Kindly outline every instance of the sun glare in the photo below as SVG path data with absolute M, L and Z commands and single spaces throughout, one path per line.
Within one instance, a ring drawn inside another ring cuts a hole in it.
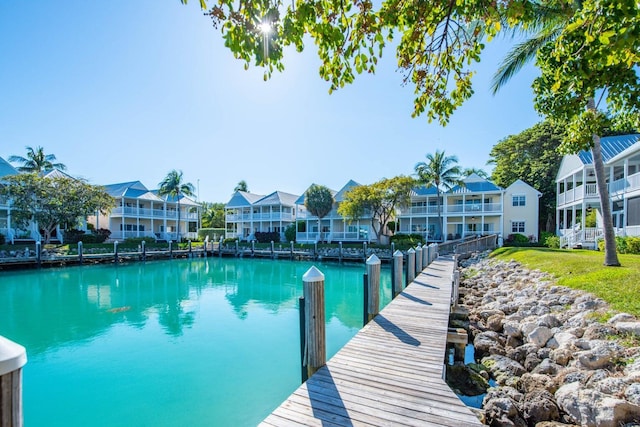
M 270 33 L 272 29 L 271 24 L 267 22 L 264 22 L 260 23 L 258 27 L 259 27 L 261 33 L 266 34 Z

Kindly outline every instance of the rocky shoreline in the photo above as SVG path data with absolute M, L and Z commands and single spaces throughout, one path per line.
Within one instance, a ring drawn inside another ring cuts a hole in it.
M 475 349 L 476 365 L 470 366 L 485 378 L 494 378 L 497 385 L 488 390 L 478 416 L 489 426 L 552 427 L 571 425 L 607 427 L 640 426 L 640 321 L 631 315 L 623 313 L 612 315 L 605 301 L 584 292 L 556 286 L 552 278 L 541 272 L 528 270 L 515 262 L 498 262 L 488 259 L 485 252 L 462 262 L 461 302 L 469 309 L 469 328 Z

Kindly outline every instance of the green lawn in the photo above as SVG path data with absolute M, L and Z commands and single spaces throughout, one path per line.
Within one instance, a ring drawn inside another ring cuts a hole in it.
M 504 247 L 496 250 L 491 254 L 491 258 L 508 261 L 512 259 L 531 269 L 537 269 L 549 273 L 558 279 L 556 284 L 589 292 L 607 301 L 613 310 L 630 313 L 640 317 L 640 255 L 618 255 L 622 267 L 603 267 L 604 256 L 603 252 L 584 250 L 568 250 L 541 248 L 526 248 Z

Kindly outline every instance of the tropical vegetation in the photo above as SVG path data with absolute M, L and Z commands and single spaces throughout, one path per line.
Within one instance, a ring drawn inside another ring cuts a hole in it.
M 414 168 L 419 183 L 427 187 L 435 187 L 437 195 L 437 205 L 438 225 L 440 233 L 443 233 L 443 228 L 441 206 L 441 196 L 443 191 L 447 191 L 458 185 L 464 185 L 462 178 L 462 171 L 457 164 L 458 160 L 456 156 L 447 156 L 444 151 L 436 150 L 435 154 L 428 153 L 426 156 L 426 161 L 418 162 Z
M 373 184 L 356 186 L 346 192 L 343 200 L 338 207 L 338 214 L 351 221 L 358 221 L 366 215 L 371 217 L 371 226 L 379 243 L 384 243 L 381 238 L 385 233 L 388 223 L 395 218 L 396 209 L 410 206 L 411 189 L 415 186 L 415 181 L 412 177 L 399 176 L 388 179 L 383 179 Z
M 556 186 L 555 179 L 563 156 L 558 150 L 564 135 L 562 128 L 548 121 L 543 121 L 515 135 L 511 135 L 503 139 L 493 146 L 490 153 L 490 162 L 494 167 L 491 178 L 494 183 L 505 188 L 519 178 L 542 193 L 539 204 L 539 230 L 555 231 L 556 195 Z
M 180 201 L 183 196 L 193 196 L 195 188 L 194 185 L 188 182 L 184 182 L 183 177 L 183 171 L 171 170 L 162 181 L 158 184 L 159 188 L 158 194 L 161 196 L 167 196 L 175 199 L 177 203 L 177 219 L 176 223 L 177 231 L 177 240 L 181 242 L 180 223 Z
M 306 190 L 305 195 L 304 204 L 307 210 L 314 216 L 318 217 L 318 240 L 322 241 L 322 235 L 323 235 L 321 223 L 322 219 L 331 212 L 334 201 L 333 195 L 330 189 L 324 185 L 313 184 Z
M 67 168 L 64 164 L 56 162 L 56 156 L 52 154 L 45 154 L 44 149 L 39 146 L 35 148 L 29 146 L 25 147 L 27 151 L 26 158 L 18 155 L 13 155 L 8 158 L 8 162 L 20 164 L 17 168 L 18 172 L 37 173 L 47 171 L 54 169 L 64 170 Z
M 12 221 L 20 228 L 27 228 L 29 224 L 35 223 L 44 234 L 44 242 L 49 243 L 53 233 L 58 226 L 68 229 L 74 229 L 78 227 L 81 220 L 97 212 L 106 213 L 115 205 L 114 199 L 106 193 L 102 187 L 89 184 L 81 180 L 64 176 L 44 177 L 34 173 L 25 173 L 3 177 L 3 184 L 0 188 L 0 195 L 12 198 Z

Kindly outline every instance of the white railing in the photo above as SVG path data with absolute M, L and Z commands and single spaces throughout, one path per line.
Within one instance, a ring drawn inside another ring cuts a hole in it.
M 596 184 L 586 184 L 586 190 L 584 194 L 585 195 L 588 197 L 596 196 L 598 195 L 597 186 Z
M 110 235 L 110 239 L 118 240 L 122 240 L 130 238 L 145 237 L 150 237 L 156 239 L 155 233 L 148 231 L 135 231 L 127 230 L 125 231 L 115 231 Z
M 341 242 L 360 241 L 370 241 L 368 233 L 350 232 L 330 232 L 332 233 L 327 233 L 329 237 L 325 237 L 326 240 L 332 242 L 338 242 L 343 241 Z
M 0 234 L 4 235 L 6 239 L 4 239 L 12 244 L 14 243 L 15 236 L 15 232 L 13 229 L 9 228 L 0 228 Z
M 640 172 L 628 176 L 628 191 L 632 191 L 635 190 L 640 189 Z
M 315 232 L 297 232 L 296 235 L 296 241 L 301 242 L 313 242 L 317 241 L 319 237 L 319 233 Z M 323 233 L 326 237 L 329 233 Z
M 226 221 L 228 222 L 249 221 L 251 220 L 251 214 L 227 214 L 226 217 Z
M 151 209 L 131 207 L 117 207 L 111 210 L 111 216 L 124 216 L 136 218 L 143 217 L 152 217 L 158 219 L 177 219 L 178 214 L 176 210 L 169 210 L 165 211 L 161 209 Z M 197 219 L 198 217 L 197 213 L 191 212 L 181 212 L 180 219 Z
M 623 192 L 628 186 L 627 180 L 623 178 L 617 180 L 613 182 L 609 185 L 609 190 L 610 194 L 614 194 L 619 192 Z
M 634 226 L 627 226 L 625 229 L 624 234 L 627 236 L 640 236 L 640 225 L 636 225 Z
M 438 211 L 438 206 L 434 206 L 428 205 L 430 206 L 413 206 L 409 208 L 400 209 L 401 215 L 437 215 Z M 440 209 L 443 210 L 443 208 L 441 205 Z

